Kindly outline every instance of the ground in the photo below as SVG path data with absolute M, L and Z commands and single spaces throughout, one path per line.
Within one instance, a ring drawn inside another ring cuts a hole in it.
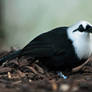
M 23 57 L 19 59 L 17 59 L 17 58 L 13 60 L 2 63 L 4 64 L 0 66 L 0 92 L 92 92 L 92 61 L 91 61 L 87 64 L 79 71 L 75 73 L 69 73 L 67 79 L 60 78 L 56 73 L 49 71 L 45 70 L 47 69 L 39 65 L 39 61 L 37 60 L 33 63 L 31 64 L 27 57 Z M 1 51 L 0 53 L 0 57 L 9 53 L 11 51 Z

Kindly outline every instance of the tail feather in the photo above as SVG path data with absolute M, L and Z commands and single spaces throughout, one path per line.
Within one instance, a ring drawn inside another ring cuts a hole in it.
M 5 61 L 14 59 L 14 58 L 18 57 L 21 51 L 22 50 L 16 50 L 18 51 L 14 51 L 14 52 L 2 57 L 1 59 L 0 57 L 0 65 L 5 62 Z

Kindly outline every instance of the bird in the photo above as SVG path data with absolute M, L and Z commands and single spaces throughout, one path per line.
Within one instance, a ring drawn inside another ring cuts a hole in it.
M 37 59 L 42 63 L 42 65 L 46 66 L 49 70 L 57 71 L 72 70 L 73 68 L 78 66 L 85 62 L 92 54 L 92 47 L 91 45 L 92 41 L 91 37 L 92 31 L 92 24 L 86 21 L 80 21 L 72 25 L 68 26 L 58 27 L 51 30 L 47 32 L 41 34 L 36 37 L 31 41 L 23 48 L 16 51 L 0 58 L 0 64 L 8 60 L 8 61 L 13 59 L 17 57 L 27 56 L 30 57 Z M 30 60 L 29 62 L 31 62 Z

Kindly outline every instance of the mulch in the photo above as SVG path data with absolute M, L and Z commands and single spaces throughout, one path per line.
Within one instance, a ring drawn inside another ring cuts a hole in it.
M 91 61 L 83 67 L 80 71 L 73 73 L 69 73 L 69 75 L 67 79 L 60 78 L 55 72 L 48 71 L 43 65 L 43 67 L 39 65 L 39 60 L 37 60 L 33 63 L 30 62 L 27 57 L 23 57 L 19 59 L 17 58 L 13 60 L 9 61 L 7 61 L 0 66 L 0 92 L 92 92 L 92 61 Z M 7 54 L 12 51 L 1 51 L 0 53 L 0 57 L 1 57 Z

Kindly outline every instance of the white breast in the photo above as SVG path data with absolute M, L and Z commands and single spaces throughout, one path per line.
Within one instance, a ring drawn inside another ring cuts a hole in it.
M 80 31 L 73 32 L 72 28 L 68 28 L 67 32 L 69 39 L 71 39 L 73 43 L 72 43 L 74 47 L 75 51 L 75 52 L 79 58 L 80 59 L 85 59 L 89 57 L 92 53 L 91 42 L 90 38 L 90 34 L 85 32 L 78 32 Z

